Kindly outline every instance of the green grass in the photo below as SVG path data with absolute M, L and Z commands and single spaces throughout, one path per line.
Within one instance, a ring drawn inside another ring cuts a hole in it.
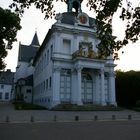
M 41 106 L 29 103 L 21 102 L 15 102 L 14 105 L 16 110 L 43 110 L 47 108 Z
M 112 106 L 113 105 L 103 106 L 99 105 L 87 104 L 81 106 L 70 104 L 61 104 L 59 105 L 58 105 L 52 109 L 50 110 L 59 111 L 121 111 L 122 109 L 123 108 Z
M 140 112 L 140 107 L 135 107 L 131 108 L 131 110 L 137 111 Z

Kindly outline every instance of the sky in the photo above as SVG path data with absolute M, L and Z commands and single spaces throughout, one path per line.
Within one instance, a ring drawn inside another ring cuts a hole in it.
M 21 19 L 21 24 L 22 28 L 17 34 L 17 39 L 18 41 L 13 43 L 13 48 L 10 50 L 8 50 L 8 55 L 5 60 L 5 62 L 7 65 L 6 69 L 10 69 L 14 72 L 16 68 L 17 64 L 18 51 L 19 47 L 19 42 L 21 42 L 21 44 L 28 45 L 30 45 L 34 35 L 35 31 L 37 31 L 38 36 L 40 44 L 41 44 L 47 33 L 49 28 L 51 28 L 52 24 L 55 23 L 55 19 L 50 19 L 44 20 L 44 14 L 41 13 L 41 11 L 36 9 L 32 6 L 30 9 L 26 10 L 22 18 Z M 140 71 L 140 61 L 139 63 L 140 57 L 140 39 L 138 42 L 134 44 L 130 43 L 126 46 L 122 48 L 119 52 L 119 56 L 120 60 L 114 62 L 118 65 L 114 68 L 117 70 L 127 71 L 131 70 Z M 124 30 L 125 24 L 122 24 L 119 19 L 115 17 L 113 21 L 113 28 L 114 34 L 120 37 L 123 36 L 122 32 L 123 28 Z M 59 2 L 55 7 L 54 7 L 57 12 L 58 13 L 62 13 L 67 11 L 67 5 L 64 3 Z M 86 0 L 84 0 L 82 4 L 82 11 L 86 13 L 90 16 L 92 17 L 94 16 L 93 11 L 89 11 L 89 8 L 86 7 Z M 12 0 L 0 0 L 0 7 L 4 8 L 8 8 L 9 4 L 12 3 Z M 138 0 L 131 0 L 136 4 L 140 1 Z M 122 51 L 124 52 L 122 55 Z

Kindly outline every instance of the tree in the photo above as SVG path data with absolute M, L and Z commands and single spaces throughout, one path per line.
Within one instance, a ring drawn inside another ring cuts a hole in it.
M 7 50 L 5 49 L 10 49 L 12 48 L 12 44 L 15 40 L 16 42 L 16 37 L 17 31 L 21 29 L 20 23 L 20 19 L 18 15 L 10 11 L 11 10 L 4 9 L 0 7 L 0 70 L 3 70 L 5 68 L 6 64 L 4 63 L 4 59 L 7 55 Z
M 129 72 L 116 71 L 116 95 L 117 103 L 119 106 L 128 107 L 126 108 L 132 107 L 136 105 L 136 102 L 140 100 L 140 94 L 139 90 L 140 84 L 140 71 L 127 71 Z
M 87 0 L 87 7 L 88 7 L 96 13 L 97 36 L 101 41 L 98 45 L 99 53 L 100 54 L 104 56 L 107 56 L 111 54 L 114 54 L 114 59 L 117 59 L 117 51 L 124 46 L 126 46 L 131 40 L 131 42 L 135 42 L 139 39 L 140 35 L 140 9 L 139 5 L 134 7 L 132 2 L 131 1 L 133 0 Z M 51 17 L 56 14 L 55 13 L 53 4 L 54 1 L 61 1 L 59 0 L 13 0 L 13 3 L 11 4 L 11 8 L 15 8 L 15 11 L 22 15 L 24 12 L 25 8 L 29 8 L 32 4 L 34 4 L 36 8 L 40 9 L 41 11 L 45 13 L 45 18 L 47 18 Z M 122 40 L 118 40 L 117 38 L 112 35 L 112 20 L 114 15 L 118 10 L 121 11 L 121 12 L 119 16 L 122 21 L 126 21 L 127 25 L 126 24 L 125 34 L 124 38 Z M 67 2 L 69 0 L 60 0 L 63 2 Z

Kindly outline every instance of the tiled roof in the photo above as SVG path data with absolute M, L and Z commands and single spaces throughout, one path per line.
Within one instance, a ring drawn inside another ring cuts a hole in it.
M 0 84 L 7 84 L 10 85 L 8 84 L 12 85 L 13 84 L 14 76 L 14 72 L 12 72 L 9 70 L 5 71 L 7 72 L 0 72 Z
M 37 34 L 37 32 L 35 32 L 35 34 L 31 43 L 31 46 L 40 46 Z
M 32 58 L 34 57 L 38 49 L 38 47 L 36 47 L 24 45 L 21 44 L 19 49 L 19 53 L 18 60 L 21 61 L 29 62 L 31 59 Z
M 72 25 L 76 24 L 75 23 L 75 20 L 77 17 L 78 16 L 77 13 L 73 12 L 66 12 L 62 14 L 61 24 L 62 23 Z M 93 24 L 95 24 L 95 19 L 90 17 L 89 18 L 89 27 L 87 28 L 93 28 Z

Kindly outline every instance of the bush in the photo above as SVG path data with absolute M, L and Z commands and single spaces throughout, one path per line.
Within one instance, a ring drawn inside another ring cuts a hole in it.
M 80 106 L 73 104 L 61 104 L 56 106 L 52 109 L 50 110 L 61 111 L 118 111 L 123 110 L 121 108 L 110 105 L 104 106 L 91 104 L 87 104 Z
M 43 110 L 47 108 L 41 106 L 29 103 L 21 102 L 16 102 L 14 103 L 15 109 L 20 110 Z
M 137 101 L 136 102 L 136 107 L 140 107 L 140 100 L 139 100 Z

